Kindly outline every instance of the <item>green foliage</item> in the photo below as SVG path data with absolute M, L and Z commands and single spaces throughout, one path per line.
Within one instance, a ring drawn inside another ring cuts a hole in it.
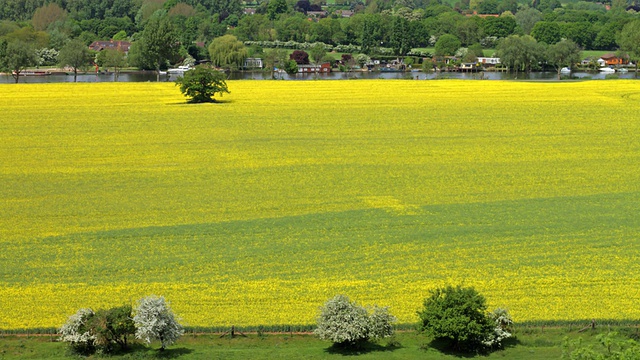
M 271 77 L 274 78 L 274 71 L 277 66 L 284 68 L 289 61 L 287 51 L 283 49 L 268 49 L 270 50 L 265 50 L 263 59 L 264 59 L 265 70 L 271 72 Z M 297 65 L 296 70 L 297 72 Z
M 136 50 L 140 52 L 138 56 L 142 59 L 135 58 L 139 61 L 137 66 L 141 66 L 146 63 L 151 64 L 158 74 L 161 68 L 165 67 L 168 61 L 175 59 L 178 54 L 179 47 L 178 38 L 173 26 L 168 17 L 152 17 L 146 25 L 142 33 L 139 46 Z
M 497 53 L 501 60 L 501 63 L 511 71 L 517 72 L 522 70 L 529 71 L 544 59 L 545 55 L 545 49 L 544 45 L 539 43 L 531 36 L 527 35 L 522 36 L 512 35 L 500 42 L 497 48 Z
M 127 40 L 128 36 L 127 37 L 127 32 L 124 30 L 120 30 L 119 32 L 114 35 L 113 36 L 113 40 L 117 40 L 115 41 L 122 40 Z
M 90 332 L 95 338 L 94 342 L 98 348 L 107 353 L 115 350 L 114 345 L 118 345 L 121 350 L 127 349 L 128 343 L 128 336 L 135 335 L 135 325 L 132 319 L 132 308 L 129 304 L 122 306 L 104 310 L 98 310 L 88 323 Z
M 637 78 L 638 61 L 640 61 L 640 20 L 636 20 L 625 25 L 617 39 L 617 42 L 622 50 L 627 52 L 631 59 L 635 60 L 636 66 L 636 71 L 635 75 Z
M 596 349 L 592 344 L 585 345 L 582 338 L 571 340 L 567 337 L 564 338 L 562 345 L 562 360 L 612 360 L 616 359 L 623 360 L 627 360 L 640 359 L 640 344 L 632 339 L 625 339 L 619 336 L 618 332 L 609 332 L 605 334 L 600 334 L 596 337 L 600 346 Z
M 547 50 L 547 57 L 548 63 L 555 67 L 560 78 L 561 69 L 564 67 L 572 67 L 581 60 L 581 50 L 577 44 L 570 40 L 561 40 L 561 41 L 550 46 Z
M 75 353 L 83 355 L 89 355 L 98 350 L 104 353 L 108 353 L 113 351 L 116 344 L 121 349 L 127 349 L 127 337 L 135 333 L 135 327 L 132 317 L 132 309 L 130 305 L 124 305 L 124 306 L 103 310 L 94 311 L 90 309 L 81 309 L 75 314 L 70 316 L 67 321 L 59 330 L 61 335 L 59 340 L 68 343 L 71 350 Z
M 72 68 L 74 73 L 74 83 L 77 79 L 77 73 L 79 69 L 87 69 L 93 58 L 93 53 L 81 40 L 75 39 L 67 43 L 60 51 L 58 55 L 58 61 L 61 66 L 68 66 Z
M 96 57 L 96 61 L 98 65 L 106 68 L 113 67 L 115 72 L 117 73 L 119 69 L 127 65 L 126 58 L 124 52 L 120 51 L 116 49 L 106 49 L 99 52 Z
M 60 336 L 59 340 L 68 343 L 71 350 L 76 353 L 86 355 L 93 353 L 95 350 L 95 343 L 96 337 L 91 331 L 89 323 L 90 323 L 95 314 L 92 309 L 83 309 L 78 310 L 77 312 L 69 317 L 65 323 L 59 330 Z
M 234 35 L 225 35 L 212 40 L 208 48 L 211 61 L 215 66 L 226 68 L 238 68 L 242 66 L 248 53 L 246 48 L 243 43 L 238 40 Z
M 347 296 L 342 295 L 338 295 L 327 301 L 321 309 L 321 313 L 318 319 L 318 325 L 314 332 L 314 334 L 323 340 L 329 340 L 338 346 L 347 347 L 360 347 L 368 341 L 388 337 L 394 334 L 392 324 L 396 319 L 389 313 L 387 308 L 374 307 L 372 315 L 363 307 L 351 302 Z
M 8 42 L 4 39 L 0 38 L 0 71 L 5 71 L 9 68 L 6 65 L 6 59 L 8 47 Z
M 484 31 L 487 36 L 494 36 L 498 38 L 504 38 L 508 36 L 513 34 L 516 28 L 516 19 L 512 16 L 502 16 L 498 17 L 491 17 L 486 19 L 483 27 Z
M 438 288 L 431 291 L 431 296 L 424 301 L 424 308 L 417 313 L 420 319 L 419 329 L 437 340 L 444 341 L 448 347 L 454 350 L 471 352 L 482 350 L 487 337 L 492 333 L 493 329 L 490 319 L 485 314 L 486 309 L 485 298 L 472 288 L 468 288 L 448 286 L 444 288 Z
M 224 73 L 203 65 L 199 65 L 193 69 L 185 72 L 183 76 L 179 77 L 176 81 L 176 85 L 180 86 L 180 91 L 186 96 L 191 98 L 190 103 L 216 102 L 213 98 L 217 92 L 221 95 L 229 92 L 226 82 L 226 77 Z
M 285 62 L 284 69 L 287 74 L 292 75 L 296 74 L 298 71 L 298 65 L 296 61 L 294 60 L 289 60 Z
M 37 65 L 37 59 L 36 52 L 32 45 L 20 40 L 15 40 L 8 42 L 0 41 L 0 70 L 12 72 L 15 82 L 18 83 L 20 74 L 23 70 L 29 67 Z
M 435 55 L 440 56 L 449 56 L 454 55 L 456 51 L 460 48 L 461 44 L 460 40 L 456 36 L 448 34 L 444 34 L 437 41 L 435 45 Z
M 325 46 L 321 43 L 317 43 L 310 49 L 309 54 L 311 58 L 315 64 L 320 64 L 324 58 L 327 53 Z
M 390 44 L 393 50 L 395 55 L 402 56 L 407 54 L 411 49 L 410 39 L 411 39 L 409 24 L 409 22 L 406 18 L 395 16 L 392 22 L 392 26 Z
M 554 44 L 560 41 L 562 37 L 560 28 L 559 24 L 555 22 L 545 21 L 540 21 L 535 24 L 531 31 L 531 36 L 539 42 L 549 44 Z
M 532 8 L 527 8 L 516 13 L 515 18 L 517 24 L 522 30 L 525 34 L 529 34 L 537 22 L 541 21 L 543 16 L 541 12 L 536 9 Z
M 288 5 L 286 1 L 287 0 L 271 0 L 268 2 L 267 11 L 268 19 L 273 20 L 277 19 L 279 15 L 287 12 L 288 10 Z
M 476 57 L 484 57 L 484 52 L 481 44 L 477 43 L 476 43 L 474 44 L 473 44 L 468 47 L 468 51 L 469 53 L 473 53 Z

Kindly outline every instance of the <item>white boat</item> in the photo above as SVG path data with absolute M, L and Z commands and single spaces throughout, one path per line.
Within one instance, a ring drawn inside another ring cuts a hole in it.
M 571 73 L 571 69 L 567 67 L 563 67 L 560 71 L 561 73 L 565 73 L 566 74 Z
M 600 68 L 599 71 L 605 73 L 613 73 L 616 71 L 612 68 L 608 67 L 602 67 L 604 68 Z
M 20 76 L 47 76 L 52 74 L 48 71 L 36 70 L 26 70 L 20 72 Z M 14 71 L 12 71 L 12 74 L 14 75 L 17 73 Z
M 169 74 L 183 74 L 183 73 L 192 69 L 190 66 L 178 66 L 178 68 L 176 68 L 168 69 L 167 72 Z

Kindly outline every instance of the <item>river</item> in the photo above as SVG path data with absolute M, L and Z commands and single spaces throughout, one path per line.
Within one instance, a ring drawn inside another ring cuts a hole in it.
M 457 79 L 472 80 L 476 79 L 499 80 L 557 80 L 557 74 L 553 72 L 542 72 L 520 73 L 516 77 L 514 73 L 498 72 L 464 73 L 454 72 L 423 73 L 419 72 L 353 72 L 347 73 L 333 72 L 328 74 L 299 74 L 291 75 L 276 73 L 275 78 L 285 80 L 335 80 L 358 79 L 407 79 L 422 80 L 445 79 Z M 156 75 L 152 72 L 144 73 L 121 73 L 116 80 L 115 74 L 80 74 L 77 78 L 77 82 L 156 82 Z M 45 76 L 20 76 L 20 83 L 52 83 L 73 82 L 73 75 L 49 75 Z M 244 80 L 248 79 L 259 80 L 271 79 L 271 74 L 267 72 L 237 72 L 231 74 L 229 80 Z M 570 77 L 577 79 L 602 79 L 611 78 L 611 74 L 599 73 L 573 72 Z M 634 72 L 615 73 L 613 78 L 634 79 Z M 0 83 L 15 83 L 13 77 L 9 75 L 0 75 Z M 161 75 L 160 81 L 167 82 L 176 81 L 177 75 Z

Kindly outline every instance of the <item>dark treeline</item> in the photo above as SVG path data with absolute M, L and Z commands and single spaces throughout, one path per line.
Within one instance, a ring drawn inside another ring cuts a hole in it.
M 306 0 L 270 0 L 247 5 L 237 0 L 83 0 L 0 0 L 0 37 L 21 28 L 27 27 L 46 34 L 33 34 L 49 47 L 58 49 L 69 38 L 80 38 L 86 43 L 96 40 L 108 40 L 114 38 L 135 40 L 153 14 L 163 13 L 168 16 L 176 29 L 182 44 L 207 43 L 215 37 L 230 33 L 245 41 L 273 41 L 322 42 L 333 45 L 348 44 L 362 46 L 364 50 L 381 46 L 407 48 L 433 46 L 440 35 L 449 34 L 456 36 L 464 47 L 479 43 L 487 47 L 493 47 L 495 39 L 509 36 L 530 34 L 538 41 L 553 44 L 563 38 L 571 40 L 584 49 L 616 50 L 616 38 L 626 23 L 636 18 L 633 4 L 620 0 L 607 4 L 579 1 L 562 4 L 557 0 L 534 0 L 531 4 L 508 0 L 461 0 L 452 6 L 436 0 L 372 0 L 351 2 L 338 0 L 338 5 L 321 7 L 319 3 Z M 322 9 L 327 11 L 327 16 L 310 22 L 308 12 Z M 256 14 L 245 15 L 244 8 L 251 5 Z M 342 17 L 338 10 L 345 10 L 351 17 Z M 488 17 L 481 14 L 502 15 L 498 17 Z
M 414 48 L 438 46 L 437 40 L 468 49 L 499 49 L 503 39 L 515 38 L 527 45 L 531 39 L 548 47 L 568 40 L 585 50 L 624 50 L 631 53 L 640 49 L 621 46 L 626 41 L 632 45 L 636 42 L 624 33 L 633 33 L 631 23 L 640 23 L 636 10 L 640 10 L 640 6 L 627 0 L 615 0 L 611 3 L 549 0 L 460 0 L 452 4 L 437 0 L 340 0 L 328 5 L 322 0 L 259 0 L 250 3 L 230 0 L 0 0 L 0 57 L 7 59 L 3 68 L 19 70 L 20 66 L 8 63 L 50 65 L 56 62 L 57 53 L 73 40 L 87 45 L 97 40 L 125 40 L 133 43 L 128 59 L 129 66 L 158 70 L 187 57 L 199 60 L 210 57 L 207 48 L 213 39 L 226 35 L 234 35 L 241 41 L 250 41 L 259 48 L 274 42 L 321 43 L 334 46 L 352 46 L 359 53 L 373 55 L 391 49 L 395 56 L 404 56 Z M 26 59 L 8 59 L 9 55 L 26 44 L 37 51 L 37 62 Z M 512 67 L 532 68 L 521 60 L 512 60 Z M 177 43 L 179 47 L 163 55 L 163 47 L 174 48 Z M 119 59 L 109 61 L 113 67 L 122 66 Z

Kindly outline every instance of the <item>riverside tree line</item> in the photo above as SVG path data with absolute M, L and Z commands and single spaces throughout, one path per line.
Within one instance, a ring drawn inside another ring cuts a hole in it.
M 450 5 L 439 0 L 373 0 L 364 2 L 347 0 L 338 0 L 335 5 L 322 7 L 322 1 L 269 0 L 246 4 L 237 0 L 172 0 L 52 1 L 0 0 L 0 64 L 3 71 L 14 71 L 31 66 L 64 65 L 76 69 L 73 65 L 80 60 L 81 65 L 86 66 L 95 60 L 98 65 L 118 68 L 126 65 L 143 69 L 159 70 L 186 59 L 201 60 L 211 57 L 227 58 L 226 62 L 236 65 L 237 59 L 247 56 L 268 57 L 263 48 L 275 42 L 320 43 L 339 51 L 370 56 L 385 53 L 403 57 L 414 49 L 434 46 L 442 51 L 434 55 L 453 55 L 461 48 L 477 49 L 469 53 L 478 55 L 478 49 L 498 48 L 510 37 L 526 38 L 525 50 L 517 49 L 518 55 L 505 62 L 515 69 L 526 69 L 536 66 L 536 57 L 530 56 L 533 42 L 553 46 L 564 40 L 572 42 L 582 49 L 620 50 L 637 62 L 640 57 L 640 20 L 635 10 L 640 8 L 630 1 L 616 0 L 609 4 L 581 1 L 562 4 L 557 0 L 540 0 L 520 2 L 513 0 L 461 0 Z M 64 49 L 72 43 L 76 49 L 93 40 L 130 40 L 133 44 L 127 56 L 107 52 L 98 58 Z M 210 45 L 213 40 L 225 35 L 235 36 L 240 43 L 248 42 L 252 45 L 235 54 L 226 52 L 211 54 Z M 320 9 L 326 9 L 326 17 L 309 15 Z M 251 6 L 255 13 L 245 14 L 245 6 Z M 500 55 L 508 57 L 514 51 L 506 51 Z M 345 10 L 351 17 L 341 17 Z M 76 55 L 69 59 L 69 53 Z

